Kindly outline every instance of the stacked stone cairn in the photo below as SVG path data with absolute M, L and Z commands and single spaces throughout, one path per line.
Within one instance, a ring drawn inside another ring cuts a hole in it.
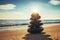
M 30 20 L 31 20 L 29 27 L 28 25 L 29 29 L 28 27 L 28 32 L 33 34 L 37 33 L 41 33 L 43 31 L 43 27 L 40 26 L 44 24 L 40 22 L 42 21 L 39 19 L 41 19 L 41 15 L 40 17 L 38 13 L 32 13 Z

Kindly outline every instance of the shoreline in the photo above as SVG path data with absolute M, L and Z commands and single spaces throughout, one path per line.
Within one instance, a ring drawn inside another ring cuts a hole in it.
M 0 32 L 3 31 L 10 31 L 14 30 L 12 31 L 17 30 L 28 29 L 28 25 L 24 25 L 20 26 L 10 26 L 4 27 L 0 27 Z M 42 27 L 44 28 L 53 27 L 57 25 L 60 25 L 60 23 L 56 24 L 43 24 Z

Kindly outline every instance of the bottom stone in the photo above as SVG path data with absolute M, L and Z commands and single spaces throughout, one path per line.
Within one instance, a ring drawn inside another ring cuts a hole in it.
M 33 34 L 37 33 L 41 33 L 43 30 L 42 26 L 41 28 L 30 28 L 27 30 L 28 32 Z

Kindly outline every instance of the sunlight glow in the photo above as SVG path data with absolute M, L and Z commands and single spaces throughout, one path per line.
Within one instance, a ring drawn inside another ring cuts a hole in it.
M 39 12 L 39 8 L 40 8 L 39 4 L 32 2 L 34 3 L 30 3 L 29 6 L 29 10 L 31 10 L 31 12 L 37 12 L 38 13 Z

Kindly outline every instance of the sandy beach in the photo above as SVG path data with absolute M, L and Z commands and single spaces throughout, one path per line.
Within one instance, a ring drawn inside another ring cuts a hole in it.
M 6 31 L 0 32 L 0 40 L 60 40 L 60 25 L 56 25 L 49 27 L 45 27 L 43 32 L 38 34 L 29 34 L 27 31 L 27 29 L 16 30 L 12 31 Z

